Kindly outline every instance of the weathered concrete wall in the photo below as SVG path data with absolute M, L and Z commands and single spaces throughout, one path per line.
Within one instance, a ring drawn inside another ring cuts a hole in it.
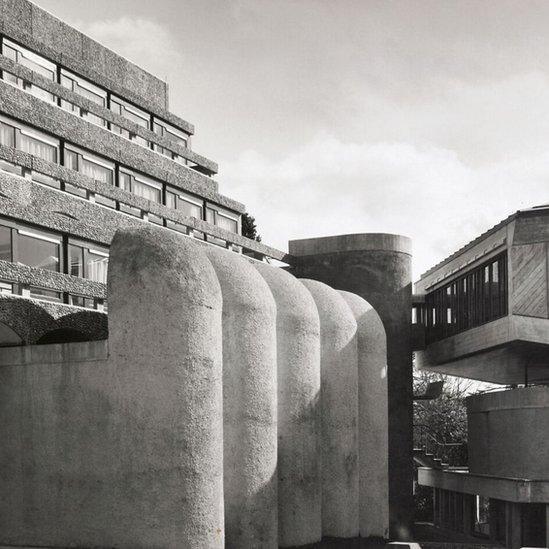
M 0 492 L 10 495 L 0 501 L 0 543 L 44 546 L 191 547 L 223 547 L 221 292 L 214 270 L 197 245 L 180 236 L 149 227 L 132 233 L 118 233 L 114 240 L 109 272 L 110 322 L 109 358 L 73 356 L 68 351 L 79 344 L 5 350 L 22 354 L 22 360 L 3 361 L 0 370 L 0 437 L 11 442 L 0 446 L 0 459 L 3 469 Z
M 152 226 L 118 231 L 112 242 L 108 281 L 109 341 L 103 341 L 0 349 L 0 494 L 0 545 L 53 546 L 236 548 L 316 546 L 322 538 L 352 538 L 385 535 L 387 527 L 387 414 L 385 334 L 380 318 L 363 299 L 312 280 L 299 281 L 290 273 Z
M 268 284 L 276 302 L 277 314 L 277 369 L 278 425 L 278 543 L 280 547 L 298 546 L 318 542 L 322 538 L 321 515 L 321 473 L 320 469 L 321 439 L 321 410 L 320 393 L 321 387 L 320 364 L 320 323 L 317 308 L 311 295 L 297 279 L 285 271 L 265 264 L 255 263 L 257 269 Z
M 469 463 L 470 473 L 507 477 L 535 479 L 549 479 L 549 440 L 547 436 L 547 427 L 549 423 L 549 386 L 537 386 L 472 396 L 467 399 Z
M 294 258 L 292 273 L 299 277 L 310 278 L 321 281 L 336 289 L 352 292 L 366 299 L 377 311 L 383 323 L 387 337 L 388 388 L 389 414 L 389 491 L 391 536 L 396 539 L 410 539 L 413 513 L 412 418 L 412 375 L 410 330 L 411 308 L 411 241 L 403 235 L 377 234 L 358 234 L 290 241 L 289 252 Z
M 357 322 L 358 368 L 358 400 L 359 404 L 358 425 L 359 455 L 359 521 L 361 537 L 388 537 L 389 522 L 388 465 L 388 419 L 386 335 L 381 319 L 371 305 L 359 296 L 348 292 L 340 292 L 353 313 Z
M 211 247 L 207 251 L 220 283 L 223 299 L 223 389 L 224 475 L 226 546 L 236 549 L 256 548 L 276 548 L 278 541 L 277 506 L 277 416 L 276 305 L 268 285 L 252 264 L 230 252 Z
M 301 280 L 313 297 L 317 306 L 320 319 L 322 410 L 322 536 L 341 538 L 353 538 L 359 535 L 358 493 L 359 489 L 357 425 L 358 403 L 357 324 L 353 314 L 343 298 L 338 292 L 317 280 Z

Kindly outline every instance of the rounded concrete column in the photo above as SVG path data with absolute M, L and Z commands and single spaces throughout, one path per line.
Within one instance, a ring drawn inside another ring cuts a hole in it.
M 357 324 L 353 314 L 343 298 L 337 291 L 322 283 L 311 280 L 300 280 L 312 295 L 316 303 L 320 319 L 321 349 L 321 395 L 322 449 L 321 459 L 322 465 L 322 533 L 324 537 L 347 538 L 357 537 L 359 533 L 358 500 L 359 481 L 358 474 L 358 451 L 357 428 L 358 402 L 357 341 L 356 339 Z
M 224 479 L 225 501 L 226 546 L 230 548 L 243 549 L 260 547 L 273 549 L 278 546 L 277 519 L 277 387 L 276 338 L 276 305 L 268 285 L 251 263 L 234 253 L 211 247 L 207 251 L 220 283 L 223 301 L 223 392 L 224 432 Z
M 311 295 L 299 280 L 284 270 L 260 263 L 254 264 L 269 286 L 276 302 L 278 399 L 278 517 L 279 547 L 302 546 L 320 541 L 322 534 L 321 519 L 320 430 L 320 323 L 316 305 Z
M 180 235 L 152 227 L 144 227 L 137 230 L 117 232 L 112 242 L 108 277 L 110 385 L 115 405 L 98 398 L 97 406 L 112 406 L 98 417 L 106 416 L 109 436 L 104 442 L 104 468 L 109 492 L 101 512 L 107 517 L 101 527 L 112 537 L 107 544 L 122 547 L 161 547 L 220 548 L 224 547 L 223 499 L 222 430 L 221 290 L 214 270 L 200 247 Z
M 325 283 L 336 289 L 352 292 L 364 298 L 375 308 L 383 323 L 387 338 L 388 389 L 389 412 L 389 484 L 390 530 L 392 539 L 411 540 L 413 517 L 413 504 L 412 381 L 412 357 L 410 329 L 412 300 L 411 261 L 411 240 L 405 236 L 379 233 L 345 235 L 289 241 L 289 251 L 292 257 L 292 272 L 295 276 L 314 279 Z
M 369 303 L 359 296 L 349 292 L 339 291 L 353 313 L 357 322 L 359 410 L 358 427 L 359 453 L 359 477 L 360 481 L 359 510 L 360 536 L 364 538 L 373 537 L 387 537 L 389 525 L 388 476 L 388 412 L 387 389 L 387 359 L 385 330 L 378 314 Z

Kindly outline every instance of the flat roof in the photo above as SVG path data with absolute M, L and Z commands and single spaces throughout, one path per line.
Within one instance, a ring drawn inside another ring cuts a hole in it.
M 420 275 L 420 280 L 431 274 L 441 267 L 470 249 L 477 244 L 513 221 L 522 215 L 534 212 L 544 211 L 545 213 L 549 213 L 549 204 L 545 204 L 525 209 L 518 210 L 463 246 L 453 253 L 436 264 Z

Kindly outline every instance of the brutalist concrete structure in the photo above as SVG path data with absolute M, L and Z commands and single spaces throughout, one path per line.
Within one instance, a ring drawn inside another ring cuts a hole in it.
M 1 463 L 8 464 L 1 479 L 0 544 L 147 547 L 298 547 L 334 537 L 340 541 L 388 537 L 390 497 L 394 536 L 405 537 L 412 451 L 408 447 L 411 382 L 409 338 L 408 240 L 400 237 L 375 238 L 362 234 L 349 238 L 359 243 L 338 266 L 341 280 L 329 280 L 305 265 L 313 257 L 292 245 L 295 256 L 241 236 L 243 205 L 219 192 L 216 163 L 191 150 L 193 125 L 169 111 L 168 88 L 162 81 L 25 0 L 0 0 L 0 348 L 0 438 L 14 442 L 1 445 Z M 293 274 L 267 264 L 266 260 L 282 261 L 295 269 Z M 336 335 L 339 347 L 335 350 L 328 339 Z
M 37 319 L 34 326 L 19 328 L 15 317 L 10 330 L 2 328 L 4 342 L 34 343 L 52 332 L 65 304 L 87 309 L 87 317 L 98 316 L 97 320 L 58 326 L 73 331 L 73 338 L 99 339 L 105 336 L 105 320 L 99 320 L 105 309 L 105 287 L 109 248 L 115 230 L 152 224 L 224 247 L 259 257 L 283 259 L 285 254 L 241 236 L 240 218 L 245 206 L 217 192 L 216 163 L 191 150 L 194 126 L 169 111 L 167 84 L 25 0 L 1 0 L 0 11 L 0 315 L 8 320 L 15 296 L 21 296 L 46 312 L 57 311 L 49 322 Z
M 334 288 L 351 292 L 365 299 L 378 312 L 387 335 L 387 367 L 389 420 L 389 497 L 391 528 L 391 535 L 398 539 L 410 539 L 413 511 L 412 488 L 413 484 L 412 451 L 412 385 L 410 315 L 412 298 L 411 273 L 411 242 L 407 237 L 388 234 L 355 234 L 290 241 L 289 248 L 292 259 L 292 271 L 296 276 L 310 278 L 324 282 Z
M 426 370 L 501 384 L 500 390 L 472 396 L 467 399 L 469 468 L 459 470 L 423 468 L 419 470 L 419 484 L 432 487 L 435 497 L 435 523 L 463 535 L 486 537 L 511 549 L 527 546 L 547 546 L 549 542 L 549 339 L 548 263 L 549 259 L 549 206 L 540 206 L 516 212 L 423 274 L 415 286 L 415 333 L 421 335 L 415 341 L 418 367 Z
M 156 227 L 146 226 L 117 232 L 112 243 L 108 285 L 109 307 L 109 339 L 102 341 L 8 347 L 0 350 L 0 461 L 4 466 L 0 481 L 0 544 L 58 547 L 229 547 L 233 548 L 322 547 L 323 538 L 340 547 L 358 546 L 360 530 L 372 540 L 388 536 L 387 490 L 388 472 L 382 449 L 387 434 L 387 410 L 383 407 L 385 339 L 379 320 L 371 317 L 371 307 L 353 294 L 344 295 L 317 281 L 302 282 L 275 267 L 260 264 L 256 270 L 253 260 Z M 280 317 L 302 328 L 289 333 L 277 318 L 277 305 L 282 302 L 281 292 L 286 300 L 299 295 L 304 305 Z M 277 362 L 277 344 L 290 338 L 296 353 Z M 269 289 L 279 277 L 288 290 L 279 285 L 274 296 Z M 289 512 L 298 509 L 310 522 Z M 372 395 L 367 392 L 368 378 L 372 381 Z M 382 448 L 372 449 L 377 440 Z M 380 395 L 382 402 L 370 402 Z

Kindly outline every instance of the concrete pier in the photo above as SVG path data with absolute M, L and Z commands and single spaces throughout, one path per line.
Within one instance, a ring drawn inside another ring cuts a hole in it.
M 391 536 L 395 539 L 405 540 L 410 539 L 413 519 L 412 402 L 412 374 L 410 329 L 412 288 L 411 279 L 411 240 L 405 236 L 379 233 L 335 236 L 289 241 L 289 252 L 296 259 L 291 272 L 297 276 L 314 279 L 325 283 L 336 289 L 352 292 L 364 298 L 375 308 L 383 323 L 387 337 L 388 391 L 389 411 L 389 493 Z
M 357 421 L 358 412 L 357 325 L 353 314 L 343 298 L 338 292 L 320 282 L 311 280 L 302 280 L 303 285 L 310 291 L 317 306 L 320 319 L 321 348 L 322 443 L 322 537 L 345 538 L 356 538 L 359 533 L 359 497 Z
M 320 389 L 320 323 L 317 308 L 311 294 L 295 277 L 283 270 L 259 263 L 254 264 L 269 286 L 276 302 L 277 317 L 278 433 L 278 497 L 279 547 L 300 546 L 320 541 L 322 535 L 321 518 L 321 486 L 320 463 L 321 442 Z
M 359 296 L 348 292 L 339 291 L 353 313 L 357 322 L 359 414 L 358 425 L 359 455 L 359 514 L 360 536 L 364 538 L 375 537 L 388 537 L 389 523 L 388 462 L 388 413 L 387 390 L 387 359 L 385 330 L 378 314 L 369 303 Z
M 207 254 L 214 267 L 221 287 L 223 302 L 223 377 L 224 475 L 226 548 L 245 549 L 258 547 L 275 549 L 278 545 L 277 503 L 277 415 L 276 304 L 267 283 L 250 262 L 233 253 L 215 248 L 208 248 Z

